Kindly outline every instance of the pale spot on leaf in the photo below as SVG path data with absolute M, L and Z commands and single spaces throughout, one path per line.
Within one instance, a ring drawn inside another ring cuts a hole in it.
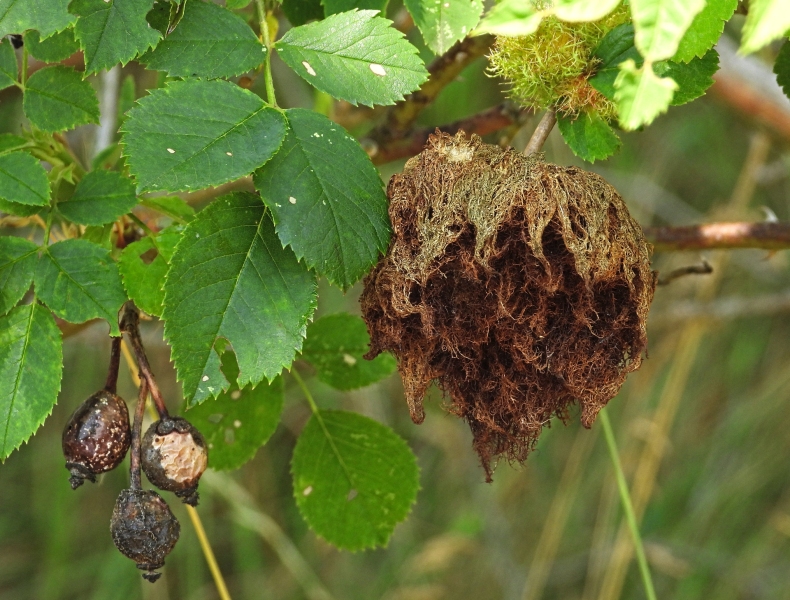
M 233 424 L 236 429 L 240 428 L 242 424 L 240 420 L 235 420 Z
M 208 375 L 204 375 L 202 378 L 203 383 L 204 382 L 209 380 L 209 376 Z
M 292 197 L 289 197 L 289 202 L 292 204 L 296 204 L 297 201 L 296 198 Z
M 303 490 L 303 494 L 304 496 L 308 496 L 312 493 L 313 489 L 313 487 L 312 486 L 308 486 Z
M 347 353 L 343 353 L 343 360 L 346 364 L 350 366 L 354 366 L 356 364 L 357 360 L 355 357 Z
M 231 399 L 236 400 L 238 400 L 241 396 L 241 391 L 239 390 L 234 390 L 230 395 Z
M 386 76 L 387 73 L 382 65 L 375 63 L 371 63 L 369 66 L 370 70 L 375 74 L 379 76 Z
M 310 64 L 306 61 L 302 61 L 302 63 L 309 75 L 313 76 L 317 76 L 315 71 Z
M 176 153 L 175 152 L 175 150 L 171 148 L 167 148 L 167 151 L 172 154 Z
M 347 497 L 347 501 L 350 501 L 354 499 L 358 494 L 357 490 L 355 489 L 351 489 L 348 494 Z
M 226 152 L 226 155 L 228 156 L 232 156 L 234 155 L 230 152 Z

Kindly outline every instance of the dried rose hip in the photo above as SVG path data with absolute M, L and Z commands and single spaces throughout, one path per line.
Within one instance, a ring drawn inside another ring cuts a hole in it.
M 95 475 L 112 470 L 122 462 L 130 446 L 131 438 L 128 410 L 124 400 L 107 390 L 100 390 L 88 398 L 71 416 L 63 432 L 62 439 L 63 452 L 66 459 L 66 467 L 71 473 L 70 482 L 73 489 L 78 487 L 87 479 L 95 483 Z
M 164 566 L 165 557 L 170 553 L 178 540 L 180 533 L 180 525 L 165 501 L 154 490 L 126 489 L 121 492 L 116 501 L 111 520 L 111 532 L 114 543 L 121 553 L 136 562 L 138 568 L 145 571 L 142 577 L 151 582 L 157 581 L 161 574 L 153 571 Z
M 143 439 L 141 458 L 142 468 L 151 483 L 160 489 L 173 492 L 186 503 L 196 507 L 199 497 L 197 491 L 199 479 L 207 467 L 208 457 L 206 443 L 201 433 L 185 419 L 178 417 L 166 417 L 150 425 Z

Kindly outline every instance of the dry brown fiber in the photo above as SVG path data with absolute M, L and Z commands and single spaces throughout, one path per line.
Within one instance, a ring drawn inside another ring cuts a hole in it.
M 617 393 L 628 373 L 638 368 L 647 342 L 645 324 L 656 281 L 649 263 L 649 246 L 616 190 L 595 173 L 545 163 L 541 156 L 529 156 L 484 143 L 477 135 L 468 140 L 462 132 L 453 137 L 438 133 L 429 139 L 424 151 L 406 164 L 404 172 L 391 178 L 388 188 L 393 235 L 388 252 L 366 279 L 360 304 L 371 335 L 370 359 L 386 349 L 397 357 L 411 416 L 416 424 L 424 420 L 423 397 L 433 380 L 448 398 L 447 409 L 467 421 L 489 482 L 498 457 L 522 462 L 532 450 L 542 430 L 555 415 L 566 422 L 572 405 L 579 404 L 582 424 L 590 428 L 598 412 Z

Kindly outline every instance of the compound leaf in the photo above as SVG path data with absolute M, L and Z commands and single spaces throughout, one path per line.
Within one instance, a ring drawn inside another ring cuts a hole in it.
M 17 307 L 8 314 L 0 318 L 0 460 L 4 460 L 16 449 L 33 435 L 51 412 L 60 389 L 62 366 L 62 341 L 61 334 L 51 314 L 36 302 L 31 304 Z
M 790 40 L 787 40 L 781 47 L 776 59 L 773 70 L 777 77 L 777 82 L 782 88 L 786 96 L 790 97 Z
M 169 263 L 176 246 L 183 233 L 183 227 L 175 225 L 167 228 L 154 237 L 147 236 L 129 245 L 122 251 L 118 264 L 125 288 L 129 296 L 141 310 L 158 317 L 162 314 L 164 298 L 163 284 L 169 268 Z
M 678 49 L 672 60 L 676 62 L 690 62 L 693 58 L 704 56 L 716 43 L 721 36 L 725 24 L 732 16 L 738 4 L 738 0 L 707 0 L 706 4 L 702 11 L 695 16 L 690 26 L 679 43 Z
M 46 171 L 38 160 L 26 152 L 12 152 L 0 155 L 0 198 L 9 202 L 34 206 L 43 206 L 49 204 L 50 194 L 50 188 Z
M 429 48 L 437 54 L 443 54 L 457 41 L 464 38 L 477 24 L 483 9 L 483 0 L 442 0 L 438 2 L 434 0 L 406 0 L 405 5 L 415 22 Z
M 246 22 L 240 17 L 228 10 L 215 4 L 198 0 L 190 0 L 186 5 L 183 17 L 173 32 L 162 40 L 153 50 L 139 59 L 151 69 L 167 72 L 171 77 L 185 77 L 194 76 L 210 78 L 235 76 L 255 68 L 264 61 L 266 49 Z
M 153 8 L 154 0 L 71 0 L 70 9 L 80 17 L 75 27 L 75 35 L 85 53 L 86 74 L 109 68 L 118 63 L 125 64 L 139 54 L 156 45 L 162 35 L 159 31 L 149 26 L 145 16 Z
M 18 67 L 16 54 L 9 40 L 2 39 L 0 42 L 0 90 L 7 88 L 14 85 L 18 76 Z
M 0 38 L 10 34 L 18 34 L 30 29 L 37 29 L 44 38 L 64 29 L 74 22 L 76 17 L 68 12 L 68 7 L 70 0 L 0 0 Z
M 84 239 L 68 239 L 49 246 L 39 260 L 34 279 L 37 296 L 58 316 L 68 322 L 79 323 L 95 318 L 104 318 L 110 323 L 110 335 L 119 336 L 118 313 L 126 298 L 116 264 L 110 257 L 110 251 Z
M 11 310 L 27 291 L 32 283 L 37 261 L 36 253 L 38 249 L 37 245 L 23 238 L 4 236 L 0 238 L 0 316 Z
M 371 419 L 355 413 L 329 410 L 322 410 L 312 416 L 301 433 L 294 450 L 291 466 L 295 499 L 303 517 L 316 533 L 337 547 L 351 551 L 386 545 L 396 525 L 406 517 L 419 489 L 419 470 L 414 456 L 405 441 L 391 429 Z
M 120 216 L 129 212 L 137 203 L 137 199 L 133 182 L 116 171 L 95 170 L 86 174 L 78 184 L 71 198 L 58 204 L 58 209 L 68 220 L 85 225 L 100 225 L 113 222 Z
M 60 66 L 50 66 L 37 71 L 28 79 L 24 96 L 23 105 L 25 114 L 34 125 L 45 132 L 63 131 L 82 124 L 99 122 L 99 108 L 96 93 L 88 81 L 83 80 L 82 76 L 70 67 Z
M 705 0 L 630 0 L 631 10 L 635 31 L 635 45 L 645 59 L 651 61 L 657 61 L 670 58 L 676 53 L 680 41 L 694 18 L 705 7 Z
M 272 213 L 281 242 L 292 247 L 299 259 L 304 258 L 308 265 L 345 290 L 363 276 L 376 261 L 380 253 L 386 250 L 390 233 L 386 199 L 379 174 L 362 148 L 343 128 L 318 113 L 303 109 L 286 110 L 288 129 L 283 146 L 275 157 L 255 173 L 255 184 Z
M 387 353 L 382 353 L 371 361 L 362 357 L 369 349 L 370 338 L 365 324 L 360 317 L 345 313 L 341 313 L 320 318 L 308 326 L 307 335 L 301 356 L 314 366 L 321 381 L 339 390 L 352 390 L 372 384 L 390 375 L 398 367 L 395 358 Z
M 637 68 L 634 60 L 630 59 L 621 64 L 621 71 L 615 82 L 615 99 L 618 105 L 620 125 L 627 130 L 633 130 L 650 123 L 660 114 L 666 111 L 672 101 L 673 95 L 678 86 L 671 78 L 659 78 L 648 65 Z
M 247 175 L 270 159 L 278 150 L 285 134 L 286 123 L 282 113 L 266 106 L 260 97 L 230 82 L 221 80 L 203 81 L 202 80 L 174 81 L 142 98 L 130 112 L 124 126 L 123 142 L 130 170 L 138 180 L 137 193 L 154 190 L 177 191 L 215 186 Z
M 589 162 L 605 159 L 617 152 L 621 145 L 621 141 L 610 125 L 600 115 L 597 111 L 588 111 L 582 113 L 575 119 L 563 116 L 558 116 L 558 126 L 564 139 L 575 155 Z
M 323 20 L 290 29 L 277 43 L 276 47 L 281 58 L 304 79 L 323 92 L 356 105 L 393 104 L 420 87 L 429 74 L 417 54 L 417 49 L 404 39 L 404 35 L 391 26 L 392 22 L 376 15 L 376 11 L 364 10 L 346 12 L 330 16 Z
M 282 413 L 284 398 L 284 388 L 282 378 L 278 376 L 270 383 L 262 382 L 254 387 L 248 386 L 240 390 L 236 383 L 231 383 L 228 391 L 189 410 L 188 417 L 191 423 L 202 433 L 208 444 L 209 452 L 209 467 L 218 470 L 230 470 L 237 469 L 254 457 L 258 449 L 267 442 L 276 429 Z M 230 351 L 222 354 L 223 369 L 230 380 L 235 382 L 238 368 Z M 226 366 L 228 362 L 233 362 L 234 370 Z
M 256 384 L 265 379 L 272 380 L 293 361 L 295 353 L 301 349 L 307 323 L 316 307 L 316 278 L 298 261 L 290 249 L 283 248 L 276 236 L 273 224 L 259 197 L 248 193 L 236 193 L 216 200 L 199 214 L 187 227 L 173 257 L 165 285 L 165 301 L 164 305 L 165 333 L 172 347 L 172 356 L 188 402 L 194 405 L 227 389 L 228 384 L 221 372 L 214 344 L 222 337 L 232 346 L 240 368 L 239 385 Z
M 750 0 L 748 8 L 748 13 L 743 27 L 740 53 L 747 54 L 758 50 L 770 42 L 784 35 L 790 28 L 790 8 L 788 8 L 787 0 Z

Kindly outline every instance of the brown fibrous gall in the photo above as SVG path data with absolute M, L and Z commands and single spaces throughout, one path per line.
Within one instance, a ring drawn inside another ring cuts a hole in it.
M 403 174 L 393 176 L 388 187 L 393 234 L 389 250 L 365 281 L 360 305 L 372 339 L 367 359 L 389 350 L 397 357 L 411 416 L 415 424 L 424 420 L 423 397 L 433 380 L 446 395 L 448 410 L 467 421 L 489 482 L 498 457 L 523 462 L 553 416 L 567 422 L 572 405 L 579 404 L 582 424 L 590 428 L 600 410 L 617 394 L 628 373 L 638 368 L 646 345 L 646 320 L 656 283 L 649 262 L 650 247 L 616 190 L 597 174 L 545 163 L 541 156 L 522 154 L 483 143 L 477 136 L 436 134 L 430 138 L 424 151 L 406 164 Z

